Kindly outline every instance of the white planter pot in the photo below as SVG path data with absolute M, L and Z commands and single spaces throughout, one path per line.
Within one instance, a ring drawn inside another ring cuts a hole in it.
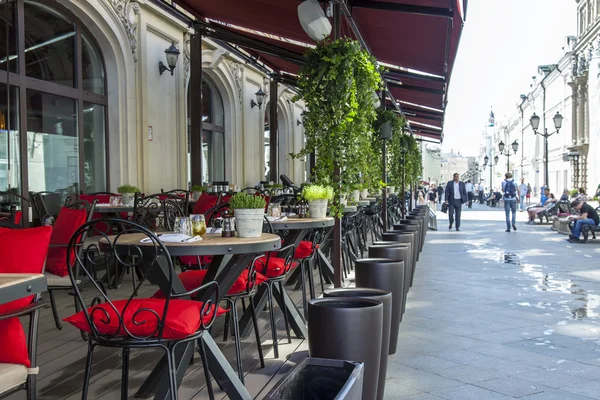
M 202 194 L 202 192 L 193 192 L 193 196 L 192 200 L 197 201 L 198 201 Z
M 325 218 L 327 215 L 327 207 L 328 201 L 326 200 L 314 200 L 308 202 L 310 213 L 311 218 Z
M 121 195 L 121 199 L 122 205 L 127 206 L 132 206 L 134 202 L 135 196 L 135 194 L 133 193 L 122 193 Z
M 361 198 L 364 199 L 368 198 L 369 196 L 369 194 L 368 189 L 363 189 L 360 193 Z
M 343 194 L 340 198 L 340 205 L 346 206 L 348 201 L 348 196 L 347 194 Z
M 237 236 L 241 238 L 252 238 L 261 237 L 264 219 L 264 209 L 260 208 L 261 209 L 235 209 L 234 212 L 236 223 Z
M 360 191 L 358 190 L 354 190 L 351 195 L 352 200 L 356 202 L 360 200 Z
M 395 192 L 395 186 L 388 186 L 387 189 L 387 193 L 390 194 L 394 194 Z

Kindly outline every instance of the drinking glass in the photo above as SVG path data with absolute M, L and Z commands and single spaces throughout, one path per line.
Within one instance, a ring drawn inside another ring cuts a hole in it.
M 200 214 L 192 214 L 190 217 L 192 228 L 192 235 L 195 236 L 199 236 L 203 237 L 206 233 L 206 223 L 204 215 Z
M 175 217 L 173 228 L 173 233 L 178 234 L 184 233 L 181 230 L 181 217 Z

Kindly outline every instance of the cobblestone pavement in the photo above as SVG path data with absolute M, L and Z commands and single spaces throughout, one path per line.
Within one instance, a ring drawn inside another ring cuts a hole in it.
M 526 213 L 518 214 L 517 232 L 505 233 L 504 211 L 476 204 L 472 210 L 463 209 L 463 221 L 460 232 L 449 231 L 446 215 L 438 212 L 438 231 L 429 231 L 402 323 L 397 353 L 389 359 L 386 399 L 423 400 L 437 399 L 476 400 L 514 399 L 549 400 L 600 399 L 600 239 L 583 244 L 569 244 L 566 237 L 550 230 L 550 225 L 525 226 Z

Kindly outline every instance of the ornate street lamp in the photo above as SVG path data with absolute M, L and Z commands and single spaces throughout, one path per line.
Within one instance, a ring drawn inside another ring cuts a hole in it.
M 545 185 L 548 185 L 549 181 L 548 158 L 548 137 L 558 133 L 562 127 L 563 116 L 557 111 L 553 118 L 554 128 L 555 126 L 556 131 L 548 134 L 547 128 L 544 128 L 544 132 L 542 134 L 537 130 L 539 129 L 540 117 L 534 113 L 530 119 L 530 124 L 535 135 L 539 134 L 544 137 L 544 148 L 545 170 Z

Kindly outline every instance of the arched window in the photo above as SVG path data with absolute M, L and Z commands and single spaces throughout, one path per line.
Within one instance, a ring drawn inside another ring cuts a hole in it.
M 107 102 L 105 94 L 105 69 L 101 52 L 91 36 L 72 14 L 54 1 L 14 0 L 0 5 L 0 190 L 6 190 L 9 186 L 21 188 L 22 193 L 29 191 L 73 192 L 81 190 L 85 192 L 107 191 L 108 187 L 107 177 L 106 128 Z M 17 21 L 25 21 L 21 27 Z M 6 38 L 7 24 L 9 34 Z
M 214 83 L 210 78 L 203 76 L 202 83 L 202 152 L 202 181 L 206 183 L 225 180 L 225 132 L 224 125 L 225 121 L 223 101 L 218 89 Z M 195 111 L 192 108 L 190 91 L 188 89 L 188 176 L 191 177 L 191 142 L 191 133 L 190 114 Z M 194 185 L 199 182 L 193 182 Z

